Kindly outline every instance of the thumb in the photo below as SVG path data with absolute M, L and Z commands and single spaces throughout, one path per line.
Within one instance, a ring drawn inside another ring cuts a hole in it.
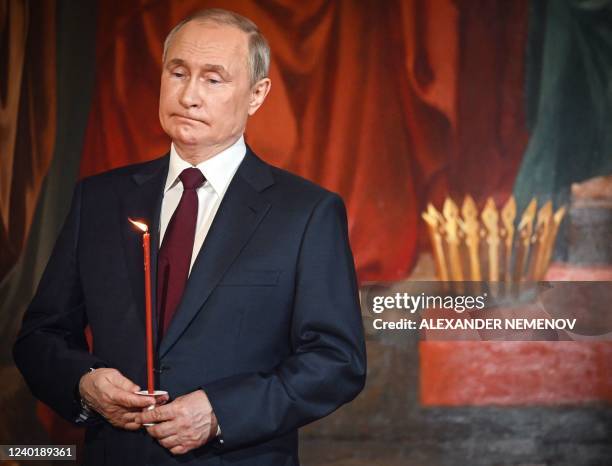
M 145 408 L 150 406 L 155 405 L 155 398 L 151 396 L 152 397 L 137 395 L 138 394 L 122 391 L 117 391 L 113 394 L 113 398 L 116 403 L 126 408 Z

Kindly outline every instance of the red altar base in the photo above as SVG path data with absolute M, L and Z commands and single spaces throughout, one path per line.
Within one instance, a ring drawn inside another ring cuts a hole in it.
M 490 342 L 472 341 L 423 341 L 419 343 L 420 363 L 420 399 L 424 406 L 501 405 L 505 406 L 579 404 L 594 402 L 612 402 L 612 342 L 534 341 Z M 545 279 L 551 281 L 612 281 L 612 267 L 577 266 L 557 263 L 551 265 Z

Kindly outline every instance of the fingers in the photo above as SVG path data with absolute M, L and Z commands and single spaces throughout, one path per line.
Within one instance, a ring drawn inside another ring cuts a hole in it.
M 106 376 L 110 383 L 118 388 L 128 392 L 135 392 L 140 390 L 139 386 L 124 376 L 117 370 L 113 370 L 106 375 Z
M 174 436 L 178 433 L 179 429 L 175 421 L 167 421 L 151 426 L 147 426 L 146 431 L 153 437 L 159 440 Z
M 118 426 L 128 430 L 138 430 L 143 426 L 135 421 L 136 413 L 130 412 L 125 412 L 121 417 L 121 421 Z
M 164 438 L 158 439 L 159 444 L 170 451 L 174 455 L 182 454 L 186 453 L 194 448 L 193 446 L 189 446 L 183 443 L 183 440 L 179 434 L 174 434 Z
M 169 400 L 169 395 L 168 393 L 164 393 L 164 394 L 156 396 L 156 405 L 159 406 L 166 404 Z
M 99 413 L 114 426 L 130 430 L 136 430 L 141 428 L 141 423 L 136 420 L 136 416 L 141 409 L 155 404 L 155 398 L 151 396 L 142 396 L 135 393 L 139 386 L 121 374 L 118 370 L 110 368 L 100 368 L 83 376 L 79 384 L 79 388 L 81 395 L 93 409 Z
M 141 424 L 135 421 L 136 416 L 138 412 L 131 411 L 127 411 L 120 407 L 114 406 L 105 411 L 102 413 L 106 420 L 111 424 L 116 427 L 128 430 L 137 430 L 141 428 Z
M 145 410 L 136 417 L 136 421 L 145 424 L 152 423 L 156 425 L 147 427 L 147 432 L 172 453 L 176 455 L 185 453 L 201 446 L 214 437 L 213 427 L 216 431 L 217 422 L 206 394 L 201 389 L 179 397 L 164 406 L 157 405 L 153 410 Z
M 111 400 L 117 404 L 128 409 L 133 408 L 144 408 L 155 404 L 155 398 L 152 396 L 146 396 L 138 395 L 134 393 L 120 389 L 116 389 L 109 390 L 108 394 Z
M 123 429 L 131 431 L 135 431 L 139 430 L 142 426 L 142 425 L 135 422 L 129 422 L 118 427 L 124 428 Z
M 133 393 L 139 389 L 138 385 L 133 382 L 121 374 L 118 370 L 110 368 L 101 368 L 87 374 L 81 379 L 80 388 L 81 394 L 91 405 L 106 408 L 110 405 L 116 404 L 125 408 L 140 408 L 154 404 L 156 403 L 153 397 L 144 397 Z
M 189 446 L 190 442 L 185 439 L 178 433 L 176 425 L 172 420 L 147 428 L 148 433 L 153 437 L 157 439 L 158 443 L 175 455 L 187 453 L 189 451 L 194 448 Z
M 153 423 L 157 423 L 174 419 L 175 415 L 174 408 L 175 401 L 161 406 L 157 406 L 152 410 L 148 410 L 144 411 L 137 416 L 137 421 L 143 424 Z
M 158 440 L 160 444 L 164 447 L 168 449 L 171 449 L 177 446 L 181 445 L 179 438 L 177 435 L 174 435 Z
M 104 374 L 106 379 L 115 390 L 107 390 L 111 400 L 126 408 L 141 408 L 155 404 L 155 400 L 154 397 L 148 397 L 135 394 L 135 392 L 139 391 L 140 387 L 129 379 L 122 375 L 119 371 L 113 369 Z
M 188 452 L 190 449 L 182 445 L 178 445 L 170 449 L 170 452 L 175 455 L 183 454 Z

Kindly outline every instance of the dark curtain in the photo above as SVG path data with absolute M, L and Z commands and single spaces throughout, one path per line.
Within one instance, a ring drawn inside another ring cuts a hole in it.
M 50 0 L 41 0 L 33 4 L 25 0 L 0 0 L 0 221 L 0 282 L 4 279 L 21 254 L 29 232 L 42 183 L 51 162 L 55 141 L 56 119 L 56 82 L 55 3 Z

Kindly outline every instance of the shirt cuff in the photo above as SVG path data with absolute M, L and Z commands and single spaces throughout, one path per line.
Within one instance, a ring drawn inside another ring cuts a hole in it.
M 74 420 L 75 424 L 84 425 L 90 424 L 94 421 L 98 421 L 99 419 L 98 413 L 92 409 L 80 395 L 79 391 L 77 386 L 75 391 L 77 396 L 80 403 L 80 411 L 78 412 L 78 416 Z M 89 372 L 92 372 L 101 367 L 106 367 L 102 365 L 94 365 L 94 367 L 89 368 Z M 94 424 L 97 422 L 93 422 Z
M 224 442 L 222 438 L 222 433 L 219 423 L 217 426 L 216 438 L 219 440 L 219 443 L 223 444 Z
M 78 424 L 84 424 L 91 419 L 94 415 L 95 414 L 91 408 L 87 405 L 83 399 L 81 399 L 81 409 L 77 418 L 75 422 Z

